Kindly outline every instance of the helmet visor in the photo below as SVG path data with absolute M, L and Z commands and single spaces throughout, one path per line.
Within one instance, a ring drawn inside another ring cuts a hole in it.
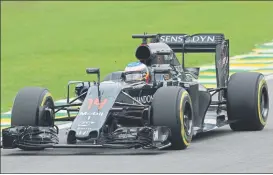
M 130 74 L 127 74 L 126 77 L 126 81 L 139 81 L 143 79 L 143 74 L 141 73 L 134 73 Z

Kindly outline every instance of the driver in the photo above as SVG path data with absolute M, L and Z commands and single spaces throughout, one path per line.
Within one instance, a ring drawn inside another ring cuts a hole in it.
M 148 67 L 144 64 L 140 62 L 132 62 L 134 63 L 130 63 L 126 66 L 125 71 L 126 77 L 126 81 L 145 81 L 147 83 L 151 82 L 150 81 L 150 75 Z

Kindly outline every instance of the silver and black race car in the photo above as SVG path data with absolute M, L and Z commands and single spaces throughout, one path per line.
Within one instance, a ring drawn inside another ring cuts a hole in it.
M 206 132 L 227 125 L 234 131 L 249 130 L 247 131 L 261 130 L 265 127 L 269 111 L 269 98 L 267 85 L 263 75 L 259 73 L 249 72 L 241 72 L 229 75 L 229 40 L 225 39 L 224 34 L 204 33 L 192 35 L 180 34 L 145 34 L 133 35 L 132 38 L 142 38 L 142 44 L 136 48 L 135 56 L 139 61 L 128 66 L 128 70 L 110 73 L 100 82 L 100 68 L 87 68 L 85 73 L 97 75 L 97 81 L 92 82 L 72 81 L 68 82 L 67 97 L 67 105 L 55 105 L 52 96 L 46 88 L 36 87 L 27 87 L 20 90 L 15 99 L 12 110 L 11 121 L 11 127 L 2 130 L 2 148 L 6 149 L 19 148 L 25 150 L 41 150 L 47 148 L 131 148 L 162 149 L 166 148 L 179 150 L 187 148 L 190 144 L 193 136 L 199 133 Z M 184 53 L 215 53 L 215 61 L 217 88 L 207 88 L 198 82 L 199 72 L 199 67 L 188 68 L 184 66 Z M 66 135 L 67 144 L 60 144 L 58 134 L 59 130 L 55 121 L 73 121 Z M 68 115 L 64 118 L 55 119 L 55 114 L 61 110 L 66 110 Z M 70 92 L 72 84 L 75 88 L 76 99 L 70 101 Z M 182 53 L 181 64 L 176 53 Z M 76 112 L 77 116 L 70 116 L 71 111 Z

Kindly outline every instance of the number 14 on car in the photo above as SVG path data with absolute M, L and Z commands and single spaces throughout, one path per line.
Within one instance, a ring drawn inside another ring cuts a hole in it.
M 94 105 L 98 107 L 99 110 L 102 109 L 107 102 L 109 100 L 105 99 L 104 99 L 100 101 L 97 97 L 95 100 L 91 99 L 88 99 L 88 109 L 91 109 Z

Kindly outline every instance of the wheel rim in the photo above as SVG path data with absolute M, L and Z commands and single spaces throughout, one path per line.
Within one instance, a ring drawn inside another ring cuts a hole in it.
M 187 110 L 185 112 L 183 117 L 184 121 L 184 125 L 185 131 L 188 137 L 191 133 L 192 131 L 192 125 L 191 112 L 190 110 L 186 108 Z
M 267 118 L 268 113 L 269 109 L 269 105 L 268 94 L 266 88 L 263 88 L 262 90 L 262 94 L 260 98 L 260 111 L 264 120 Z
M 51 100 L 47 100 L 44 106 L 43 110 L 45 110 L 44 116 L 42 116 L 41 121 L 42 119 L 42 124 L 45 126 L 52 126 L 54 122 L 53 119 L 54 121 L 54 104 Z

